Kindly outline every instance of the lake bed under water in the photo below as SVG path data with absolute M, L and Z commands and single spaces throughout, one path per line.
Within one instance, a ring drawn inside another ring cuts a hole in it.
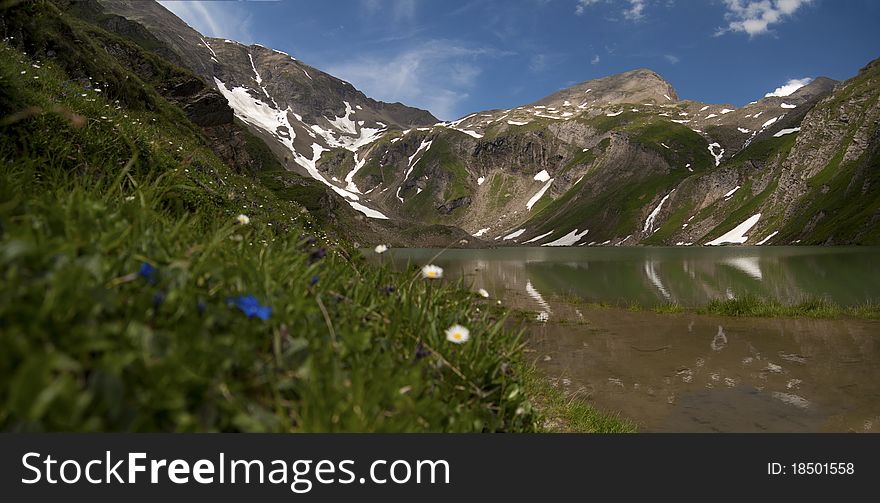
M 436 257 L 440 250 L 392 250 L 395 267 L 412 267 L 432 262 L 445 268 L 447 277 L 461 278 L 472 288 L 485 288 L 508 307 L 534 313 L 528 324 L 529 354 L 553 383 L 605 410 L 618 412 L 638 424 L 641 431 L 764 431 L 787 432 L 814 431 L 880 431 L 880 322 L 872 320 L 831 320 L 739 318 L 588 307 L 590 303 L 654 305 L 671 301 L 689 307 L 701 306 L 713 298 L 731 298 L 751 294 L 788 303 L 819 297 L 849 306 L 880 299 L 880 248 L 747 247 L 739 248 L 508 248 L 485 250 L 446 250 Z

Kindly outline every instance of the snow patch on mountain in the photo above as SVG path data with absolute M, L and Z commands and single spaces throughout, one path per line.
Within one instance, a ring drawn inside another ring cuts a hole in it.
M 724 150 L 719 143 L 715 142 L 716 143 L 709 144 L 708 148 L 715 161 L 715 166 L 718 166 L 720 163 L 724 153 Z M 717 154 L 715 151 L 716 147 L 719 151 Z
M 802 128 L 798 127 L 794 127 L 796 128 L 789 128 L 783 129 L 777 132 L 772 136 L 774 137 L 780 137 L 789 134 L 798 132 Z
M 355 167 L 345 176 L 345 182 L 347 182 L 346 189 L 354 193 L 361 193 L 353 181 L 353 178 L 358 171 L 366 164 L 367 158 L 359 159 L 357 151 L 354 154 Z
M 767 127 L 771 125 L 777 121 L 780 117 L 775 117 L 771 119 L 762 124 L 762 129 Z
M 477 139 L 483 138 L 483 134 L 480 133 L 475 131 L 461 128 L 453 127 L 452 129 L 463 133 L 473 137 Z
M 514 239 L 522 235 L 526 232 L 526 228 L 522 228 L 503 237 L 503 240 L 509 240 Z
M 212 55 L 216 60 L 217 56 L 215 52 L 210 45 L 205 39 L 200 37 L 200 39 L 203 45 L 211 52 Z
M 730 197 L 740 189 L 741 187 L 742 186 L 738 185 L 736 187 L 728 192 L 722 196 L 725 200 L 726 199 Z
M 535 203 L 536 204 L 538 200 L 540 200 L 549 188 L 552 183 L 553 183 L 554 179 L 550 178 L 552 179 L 547 180 L 544 186 L 534 195 L 530 198 L 526 204 L 527 210 L 531 210 Z
M 778 231 L 774 231 L 756 244 L 758 246 L 764 245 L 767 242 L 778 234 Z
M 735 244 L 743 244 L 748 240 L 748 236 L 745 235 L 759 220 L 761 216 L 761 212 L 750 217 L 745 221 L 738 225 L 733 229 L 715 240 L 706 243 L 707 246 L 715 246 L 728 243 Z
M 578 229 L 574 229 L 569 233 L 563 236 L 558 239 L 548 243 L 542 244 L 541 246 L 555 247 L 562 246 L 571 246 L 575 244 L 590 231 L 587 229 L 580 233 L 578 233 Z
M 670 193 L 663 197 L 660 202 L 657 206 L 648 216 L 644 224 L 643 232 L 655 232 L 654 225 L 655 220 L 661 209 L 663 205 L 675 190 L 673 189 Z
M 527 244 L 536 242 L 551 235 L 554 231 L 555 230 L 552 230 L 548 232 L 530 239 L 530 240 L 524 242 L 523 244 Z
M 325 148 L 317 143 L 312 144 L 312 157 L 308 158 L 295 150 L 293 143 L 296 136 L 293 128 L 288 119 L 288 110 L 279 110 L 251 96 L 249 90 L 243 87 L 235 87 L 231 90 L 221 81 L 215 77 L 214 81 L 217 88 L 224 96 L 237 117 L 243 121 L 267 132 L 280 141 L 291 153 L 295 162 L 306 170 L 311 177 L 326 185 L 343 197 L 353 208 L 371 218 L 388 219 L 384 214 L 355 202 L 360 198 L 352 192 L 340 188 L 324 178 L 316 168 L 316 163 Z
M 405 174 L 404 181 L 406 181 L 413 170 L 416 164 L 422 159 L 421 155 L 414 163 L 414 160 L 419 153 L 422 153 L 422 156 L 429 150 L 434 140 L 423 140 L 413 155 L 409 157 L 408 168 Z
M 345 109 L 345 113 L 343 116 L 337 117 L 329 121 L 335 128 L 345 133 L 352 135 L 356 135 L 357 131 L 355 123 L 350 117 L 354 111 L 348 101 L 344 101 Z

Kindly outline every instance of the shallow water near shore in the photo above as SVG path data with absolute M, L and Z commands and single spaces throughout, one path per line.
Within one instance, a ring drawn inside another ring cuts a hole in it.
M 582 397 L 600 409 L 617 412 L 638 424 L 641 431 L 694 432 L 759 432 L 844 431 L 880 432 L 880 322 L 871 320 L 764 319 L 720 317 L 690 314 L 658 314 L 648 311 L 632 312 L 626 309 L 586 307 L 590 303 L 652 305 L 667 302 L 699 307 L 714 298 L 731 298 L 750 293 L 789 304 L 817 296 L 848 306 L 880 299 L 880 248 L 572 248 L 560 249 L 510 248 L 491 250 L 448 250 L 432 261 L 444 267 L 449 278 L 462 277 L 469 286 L 486 289 L 507 306 L 532 313 L 523 321 L 528 329 L 529 355 L 556 385 Z M 440 250 L 393 250 L 396 268 L 428 263 Z

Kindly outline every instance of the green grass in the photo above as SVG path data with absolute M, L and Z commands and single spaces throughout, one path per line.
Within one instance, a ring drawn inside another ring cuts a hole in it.
M 697 310 L 698 313 L 726 316 L 743 317 L 794 317 L 828 319 L 845 318 L 880 319 L 880 304 L 868 303 L 857 306 L 844 306 L 822 299 L 811 299 L 794 304 L 785 304 L 775 301 L 747 295 L 736 299 L 718 299 L 710 301 L 706 307 Z
M 532 368 L 524 371 L 524 389 L 531 398 L 534 407 L 538 414 L 537 418 L 540 431 L 555 433 L 632 433 L 637 431 L 636 425 L 630 421 L 613 414 L 602 412 L 589 405 L 582 397 L 564 391 L 554 386 L 536 370 Z
M 585 302 L 577 296 L 562 296 L 558 299 L 569 304 L 589 309 L 621 309 L 633 312 L 651 311 L 657 314 L 676 314 L 687 313 L 736 317 L 780 317 L 826 319 L 880 319 L 880 303 L 869 302 L 854 306 L 845 306 L 820 298 L 812 298 L 799 302 L 788 304 L 752 295 L 747 295 L 733 299 L 712 299 L 703 307 L 689 307 L 673 302 L 647 305 L 636 302 Z
M 197 128 L 177 108 L 119 64 L 113 67 L 117 78 L 135 83 L 135 95 L 109 81 L 100 94 L 67 73 L 77 71 L 46 58 L 43 51 L 61 37 L 73 37 L 92 48 L 93 35 L 48 2 L 36 2 L 4 17 L 47 45 L 32 45 L 28 54 L 0 43 L 0 191 L 0 381 L 0 430 L 18 431 L 533 431 L 536 425 L 521 376 L 511 371 L 521 359 L 520 338 L 503 328 L 503 319 L 456 284 L 429 285 L 412 274 L 371 266 L 347 244 L 327 238 L 298 203 L 281 198 L 252 175 L 236 173 L 216 158 Z M 247 316 L 229 300 L 247 294 L 273 309 L 267 320 Z M 471 328 L 471 341 L 460 346 L 445 341 L 444 330 L 456 322 Z M 138 275 L 145 262 L 155 269 L 155 275 Z M 248 225 L 235 224 L 238 212 L 251 217 Z M 125 105 L 144 95 L 150 106 Z M 37 19 L 28 25 L 21 16 Z
M 665 304 L 660 304 L 653 307 L 652 311 L 659 314 L 676 314 L 681 313 L 685 311 L 684 307 L 677 303 L 663 303 Z

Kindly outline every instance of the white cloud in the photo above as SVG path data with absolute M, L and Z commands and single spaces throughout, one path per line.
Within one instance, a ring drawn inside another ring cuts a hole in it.
M 158 0 L 161 5 L 172 12 L 202 34 L 211 37 L 226 38 L 249 44 L 255 41 L 251 31 L 252 19 L 251 15 L 236 2 L 192 1 L 180 1 Z
M 783 85 L 777 88 L 772 92 L 765 94 L 765 97 L 782 97 L 790 95 L 802 87 L 810 83 L 814 79 L 810 78 L 803 78 L 801 79 L 790 79 Z
M 680 58 L 677 56 L 669 54 L 667 54 L 663 56 L 670 64 L 676 64 L 680 62 Z
M 793 14 L 804 5 L 810 4 L 813 0 L 723 0 L 726 7 L 725 19 L 728 23 L 727 27 L 718 29 L 716 36 L 729 32 L 745 32 L 751 37 L 768 33 L 771 25 L 780 23 Z
M 645 0 L 629 0 L 630 6 L 629 8 L 624 10 L 623 14 L 626 19 L 633 21 L 641 20 L 644 16 L 643 12 L 645 7 Z
M 575 9 L 575 14 L 579 16 L 584 14 L 586 8 L 595 4 L 601 0 L 578 0 Z
M 628 6 L 623 9 L 621 13 L 625 19 L 632 21 L 637 21 L 643 19 L 644 15 L 644 11 L 647 0 L 604 0 L 609 3 L 613 3 L 619 1 L 624 1 Z M 579 16 L 583 15 L 588 7 L 590 7 L 599 3 L 603 0 L 578 0 L 575 7 L 575 14 Z
M 359 56 L 350 60 L 328 65 L 325 71 L 350 82 L 369 96 L 386 101 L 400 101 L 413 106 L 427 109 L 441 119 L 451 119 L 457 116 L 461 102 L 469 97 L 469 92 L 475 85 L 482 71 L 477 61 L 482 58 L 507 55 L 493 49 L 473 48 L 454 41 L 433 40 L 408 48 L 394 55 Z
M 600 61 L 600 56 L 598 55 L 593 55 L 595 56 L 591 59 L 590 63 L 594 65 L 599 63 Z

